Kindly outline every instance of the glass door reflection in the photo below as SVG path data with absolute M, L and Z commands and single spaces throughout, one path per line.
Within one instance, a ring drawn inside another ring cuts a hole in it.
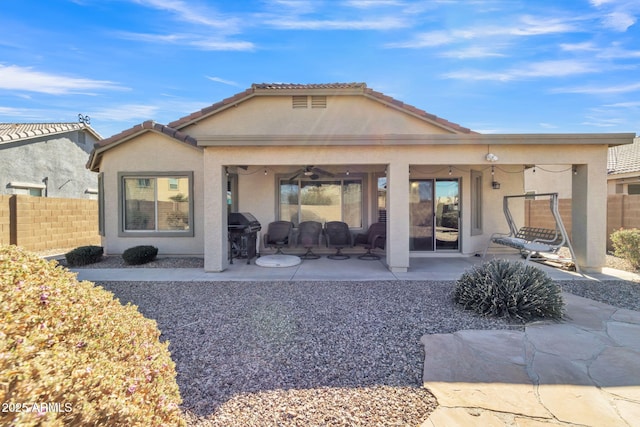
M 460 216 L 459 201 L 459 181 L 455 179 L 442 180 L 438 178 L 435 185 L 435 204 L 436 208 L 435 212 L 436 231 L 435 235 L 436 239 L 436 250 L 459 250 L 459 220 Z
M 433 180 L 410 180 L 410 251 L 433 251 L 434 247 L 433 220 L 434 222 L 433 207 L 433 197 L 434 189 Z

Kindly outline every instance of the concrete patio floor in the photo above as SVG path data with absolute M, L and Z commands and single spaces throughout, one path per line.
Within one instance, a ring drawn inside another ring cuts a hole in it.
M 392 273 L 386 266 L 384 258 L 371 261 L 361 260 L 354 256 L 346 260 L 333 260 L 323 257 L 316 260 L 303 260 L 299 265 L 292 267 L 267 268 L 255 265 L 255 258 L 248 266 L 244 260 L 236 260 L 224 272 L 206 272 L 201 268 L 124 268 L 110 269 L 100 268 L 92 269 L 88 268 L 70 269 L 77 272 L 79 280 L 100 281 L 279 281 L 344 280 L 423 280 L 440 281 L 457 280 L 463 272 L 492 258 L 468 257 L 450 257 L 411 258 L 409 271 L 405 273 Z M 604 269 L 602 273 L 582 274 L 567 271 L 537 263 L 531 263 L 545 271 L 555 280 L 623 280 L 640 281 L 640 275 L 612 269 Z M 519 255 L 500 255 L 501 259 L 523 260 Z

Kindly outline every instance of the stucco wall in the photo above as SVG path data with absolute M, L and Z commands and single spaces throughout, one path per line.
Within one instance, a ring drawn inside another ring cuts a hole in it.
M 395 134 L 449 133 L 422 120 L 361 96 L 327 96 L 327 108 L 317 108 L 297 109 L 292 108 L 291 96 L 259 96 L 239 104 L 200 122 L 196 125 L 185 128 L 185 132 L 199 139 L 217 135 L 366 135 Z
M 91 198 L 96 199 L 97 195 L 87 193 L 87 189 L 97 189 L 97 174 L 86 169 L 86 164 L 91 150 L 96 140 L 90 134 L 85 132 L 85 143 L 78 142 L 78 131 L 49 137 L 36 138 L 20 141 L 0 144 L 0 194 L 17 194 L 16 190 L 7 187 L 10 182 L 21 182 L 44 185 L 43 179 L 48 177 L 47 188 L 47 196 L 63 198 Z
M 203 219 L 204 215 L 203 200 L 203 167 L 202 150 L 157 133 L 150 132 L 124 144 L 109 150 L 103 158 L 101 169 L 104 173 L 105 227 L 106 238 L 102 240 L 107 254 L 119 254 L 131 247 L 138 245 L 153 245 L 159 248 L 159 255 L 195 255 L 202 256 L 204 245 Z M 118 206 L 119 194 L 118 189 L 119 183 L 118 172 L 193 172 L 194 179 L 193 186 L 194 192 L 193 199 L 194 215 L 194 237 L 119 237 Z
M 572 197 L 572 175 L 573 173 L 571 164 L 539 164 L 534 168 L 530 168 L 525 171 L 525 191 L 534 191 L 537 193 L 542 193 L 557 192 L 562 199 Z

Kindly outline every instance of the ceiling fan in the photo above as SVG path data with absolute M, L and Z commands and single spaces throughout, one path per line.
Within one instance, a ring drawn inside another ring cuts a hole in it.
M 319 168 L 312 166 L 305 166 L 297 171 L 288 179 L 291 181 L 297 178 L 302 175 L 307 178 L 314 180 L 318 179 L 322 176 L 334 177 L 334 174 Z

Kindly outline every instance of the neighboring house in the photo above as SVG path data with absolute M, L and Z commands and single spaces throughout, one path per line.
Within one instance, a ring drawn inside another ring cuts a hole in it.
M 91 127 L 83 123 L 0 123 L 0 194 L 25 194 L 41 197 L 80 198 L 97 198 L 97 174 L 86 169 L 87 159 L 95 143 L 103 139 Z
M 585 270 L 600 270 L 604 263 L 606 204 L 606 167 L 608 146 L 631 143 L 635 134 L 479 134 L 368 88 L 364 83 L 330 84 L 254 84 L 250 89 L 166 125 L 148 121 L 99 142 L 89 158 L 88 168 L 100 173 L 103 244 L 107 253 L 117 254 L 134 245 L 153 244 L 164 254 L 204 255 L 206 271 L 224 271 L 228 265 L 227 217 L 228 211 L 251 212 L 265 228 L 271 221 L 283 219 L 295 222 L 312 219 L 322 222 L 340 220 L 347 222 L 354 233 L 361 232 L 374 222 L 387 221 L 386 264 L 392 272 L 408 271 L 413 257 L 448 256 L 470 256 L 484 251 L 491 233 L 508 230 L 502 211 L 503 195 L 524 193 L 524 166 L 535 164 L 571 164 L 573 169 L 573 243 L 579 263 Z M 512 207 L 513 216 L 522 224 L 524 203 Z
M 635 138 L 634 143 L 630 145 L 617 146 L 609 148 L 608 165 L 608 175 L 607 175 L 609 194 L 623 194 L 636 195 L 640 194 L 640 138 Z

